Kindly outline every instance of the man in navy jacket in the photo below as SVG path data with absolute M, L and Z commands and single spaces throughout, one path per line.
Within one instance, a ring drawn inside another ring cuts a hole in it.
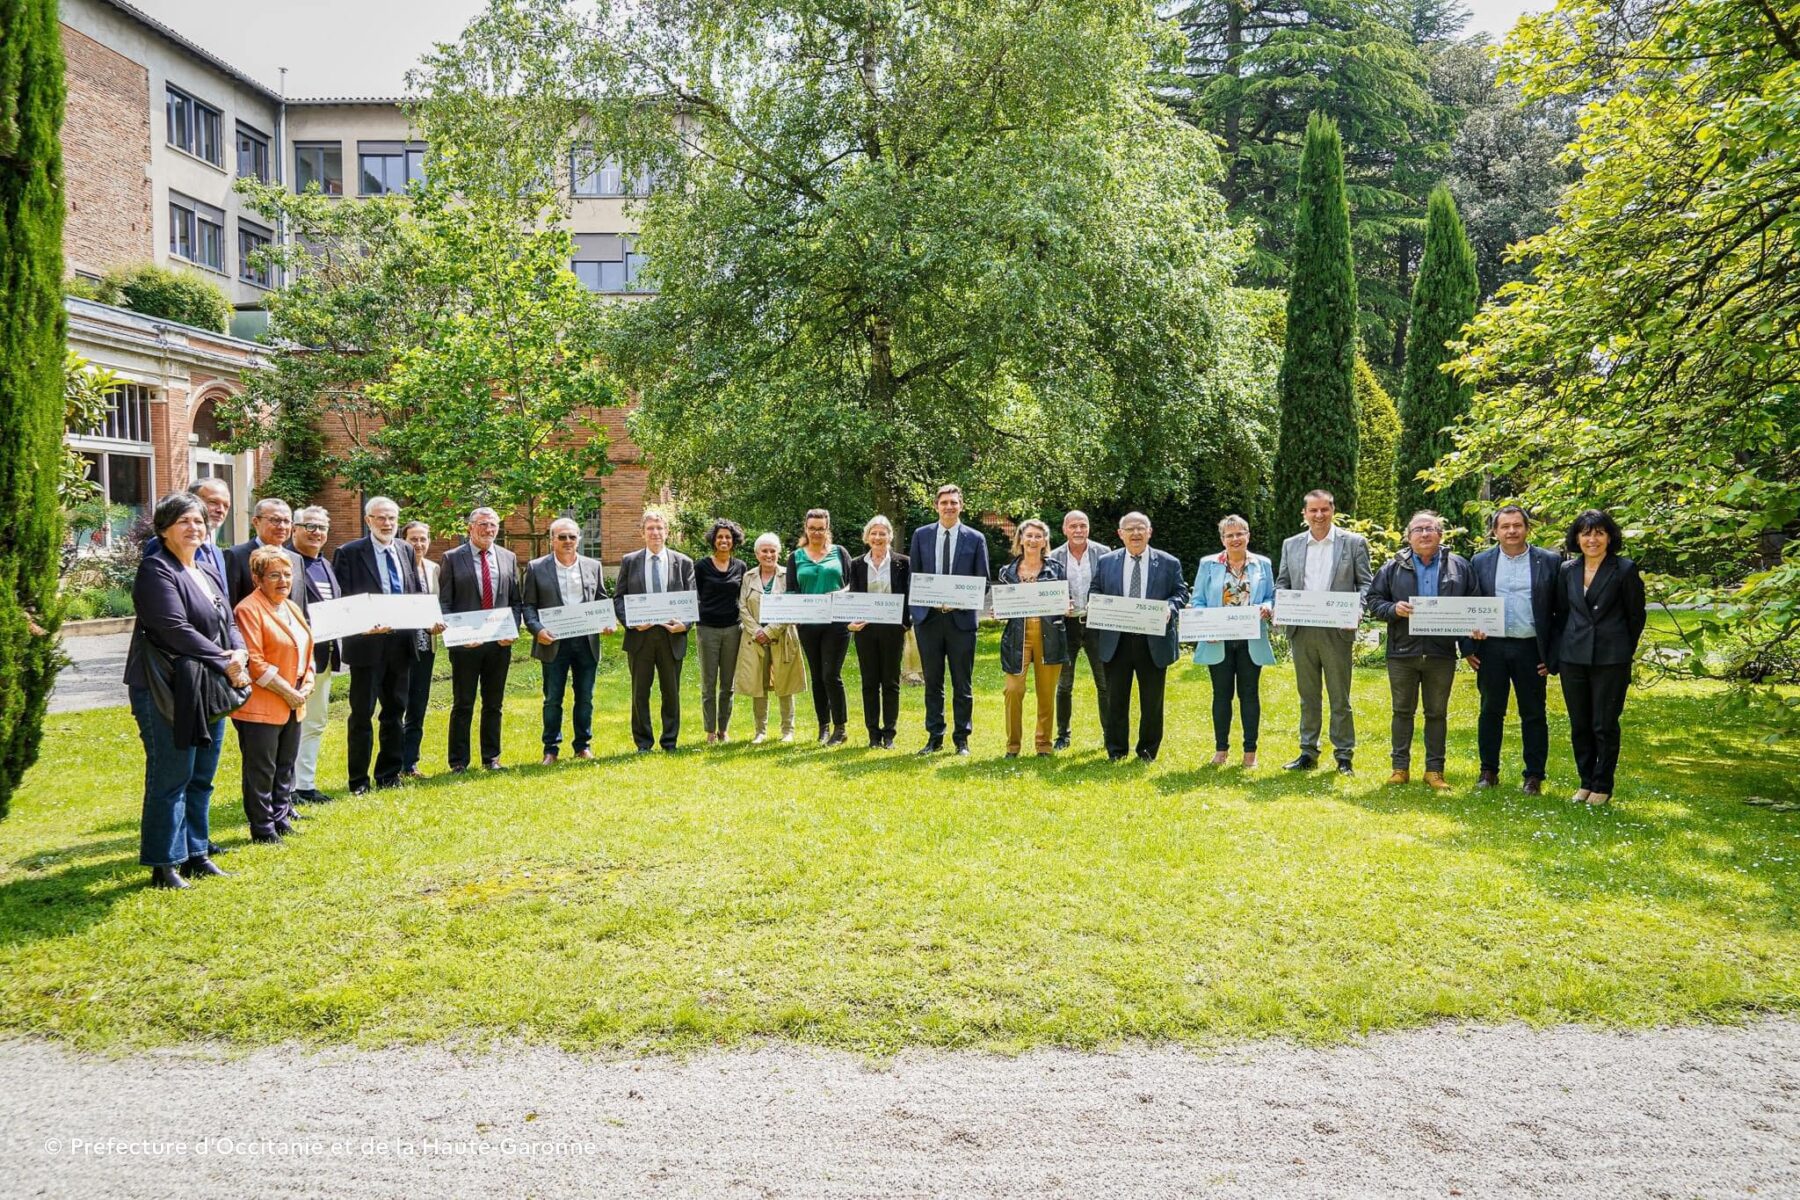
M 1128 755 L 1132 685 L 1136 680 L 1141 710 L 1136 755 L 1145 762 L 1155 761 L 1163 735 L 1166 670 L 1179 656 L 1178 615 L 1191 596 L 1180 563 L 1173 555 L 1150 547 L 1152 527 L 1147 515 L 1133 511 L 1121 519 L 1118 530 L 1122 547 L 1108 554 L 1096 567 L 1090 596 L 1096 594 L 1165 601 L 1170 608 L 1164 632 L 1158 636 L 1094 629 L 1089 619 L 1095 654 L 1104 665 L 1107 682 L 1107 702 L 1104 714 L 1105 742 L 1110 761 L 1118 762 Z
M 925 678 L 925 717 L 928 740 L 918 753 L 927 755 L 942 750 L 944 731 L 944 678 L 947 665 L 953 689 L 953 742 L 959 755 L 968 755 L 972 725 L 973 693 L 972 687 L 978 611 L 913 604 L 911 610 Z M 969 575 L 986 580 L 989 576 L 988 549 L 984 535 L 959 521 L 963 505 L 961 489 L 952 483 L 939 487 L 935 503 L 940 519 L 932 525 L 915 530 L 910 540 L 909 557 L 913 573 Z
M 1505 637 L 1461 641 L 1462 654 L 1475 670 L 1480 701 L 1478 732 L 1480 771 L 1477 788 L 1489 788 L 1498 785 L 1502 740 L 1510 693 L 1517 694 L 1523 755 L 1523 791 L 1539 796 L 1546 773 L 1548 734 L 1546 707 L 1546 678 L 1552 666 L 1555 631 L 1552 618 L 1552 601 L 1561 561 L 1555 552 L 1528 544 L 1529 518 L 1519 505 L 1505 505 L 1495 512 L 1490 526 L 1498 544 L 1473 556 L 1471 565 L 1478 595 L 1504 599 Z

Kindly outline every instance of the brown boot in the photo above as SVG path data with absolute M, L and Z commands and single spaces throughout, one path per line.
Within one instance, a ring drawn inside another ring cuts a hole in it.
M 1441 772 L 1427 770 L 1423 777 L 1426 784 L 1435 791 L 1446 791 L 1451 790 L 1451 786 Z
M 1482 770 L 1479 774 L 1475 787 L 1479 790 L 1485 790 L 1498 786 L 1499 780 L 1497 771 Z
M 1408 769 L 1394 769 L 1386 783 L 1390 785 L 1401 785 L 1409 783 L 1410 779 L 1410 775 Z

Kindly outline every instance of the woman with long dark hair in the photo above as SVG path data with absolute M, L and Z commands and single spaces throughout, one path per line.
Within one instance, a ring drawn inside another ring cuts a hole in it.
M 1573 754 L 1580 774 L 1580 786 L 1570 799 L 1594 805 L 1606 804 L 1613 795 L 1620 748 L 1620 720 L 1631 678 L 1632 664 L 1646 621 L 1645 585 L 1634 561 L 1621 555 L 1622 531 L 1612 516 L 1595 508 L 1579 514 L 1565 537 L 1565 551 L 1574 557 L 1562 565 L 1551 604 L 1556 633 L 1554 670 L 1559 672 L 1569 719 Z

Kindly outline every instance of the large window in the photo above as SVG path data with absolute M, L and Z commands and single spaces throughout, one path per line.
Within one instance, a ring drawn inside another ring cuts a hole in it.
M 148 513 L 152 497 L 150 493 L 152 450 L 151 404 L 156 392 L 143 384 L 127 383 L 110 394 L 111 409 L 93 429 L 67 429 L 67 441 L 80 451 L 88 466 L 88 478 L 98 485 L 100 497 L 107 505 L 123 507 L 124 512 L 109 511 L 107 521 L 101 528 L 75 531 L 86 536 L 82 548 L 98 548 L 125 534 L 134 520 Z
M 599 158 L 588 149 L 578 148 L 572 152 L 571 163 L 572 194 L 577 197 L 641 197 L 649 195 L 655 184 L 654 175 L 647 170 L 627 173 L 616 158 Z
M 237 173 L 239 177 L 255 179 L 267 183 L 270 179 L 270 144 L 268 136 L 241 123 L 237 127 Z
M 224 272 L 224 214 L 222 210 L 171 191 L 169 206 L 171 255 L 220 272 Z
M 173 87 L 167 86 L 167 139 L 169 144 L 217 166 L 224 166 L 220 111 Z
M 297 143 L 295 147 L 295 190 L 302 193 L 315 186 L 325 195 L 339 196 L 343 194 L 343 166 L 341 142 L 322 143 Z
M 605 293 L 622 293 L 648 290 L 638 286 L 638 279 L 646 258 L 635 250 L 635 234 L 576 234 L 575 239 L 575 256 L 570 268 L 590 291 Z
M 411 184 L 423 181 L 425 146 L 396 142 L 359 142 L 358 148 L 359 191 L 364 196 L 404 193 Z
M 240 218 L 238 225 L 238 278 L 264 288 L 272 287 L 272 272 L 266 264 L 260 265 L 252 261 L 256 252 L 272 244 L 272 235 L 270 231 L 251 224 Z

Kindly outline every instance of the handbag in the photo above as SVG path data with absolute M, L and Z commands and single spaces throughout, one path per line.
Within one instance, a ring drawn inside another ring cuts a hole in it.
M 174 693 L 178 664 L 150 638 L 147 631 L 140 624 L 136 634 L 144 663 L 152 700 L 159 714 L 165 721 L 174 722 L 176 709 Z M 251 687 L 235 687 L 223 673 L 205 666 L 198 673 L 201 691 L 200 699 L 209 725 L 237 710 L 250 698 Z

